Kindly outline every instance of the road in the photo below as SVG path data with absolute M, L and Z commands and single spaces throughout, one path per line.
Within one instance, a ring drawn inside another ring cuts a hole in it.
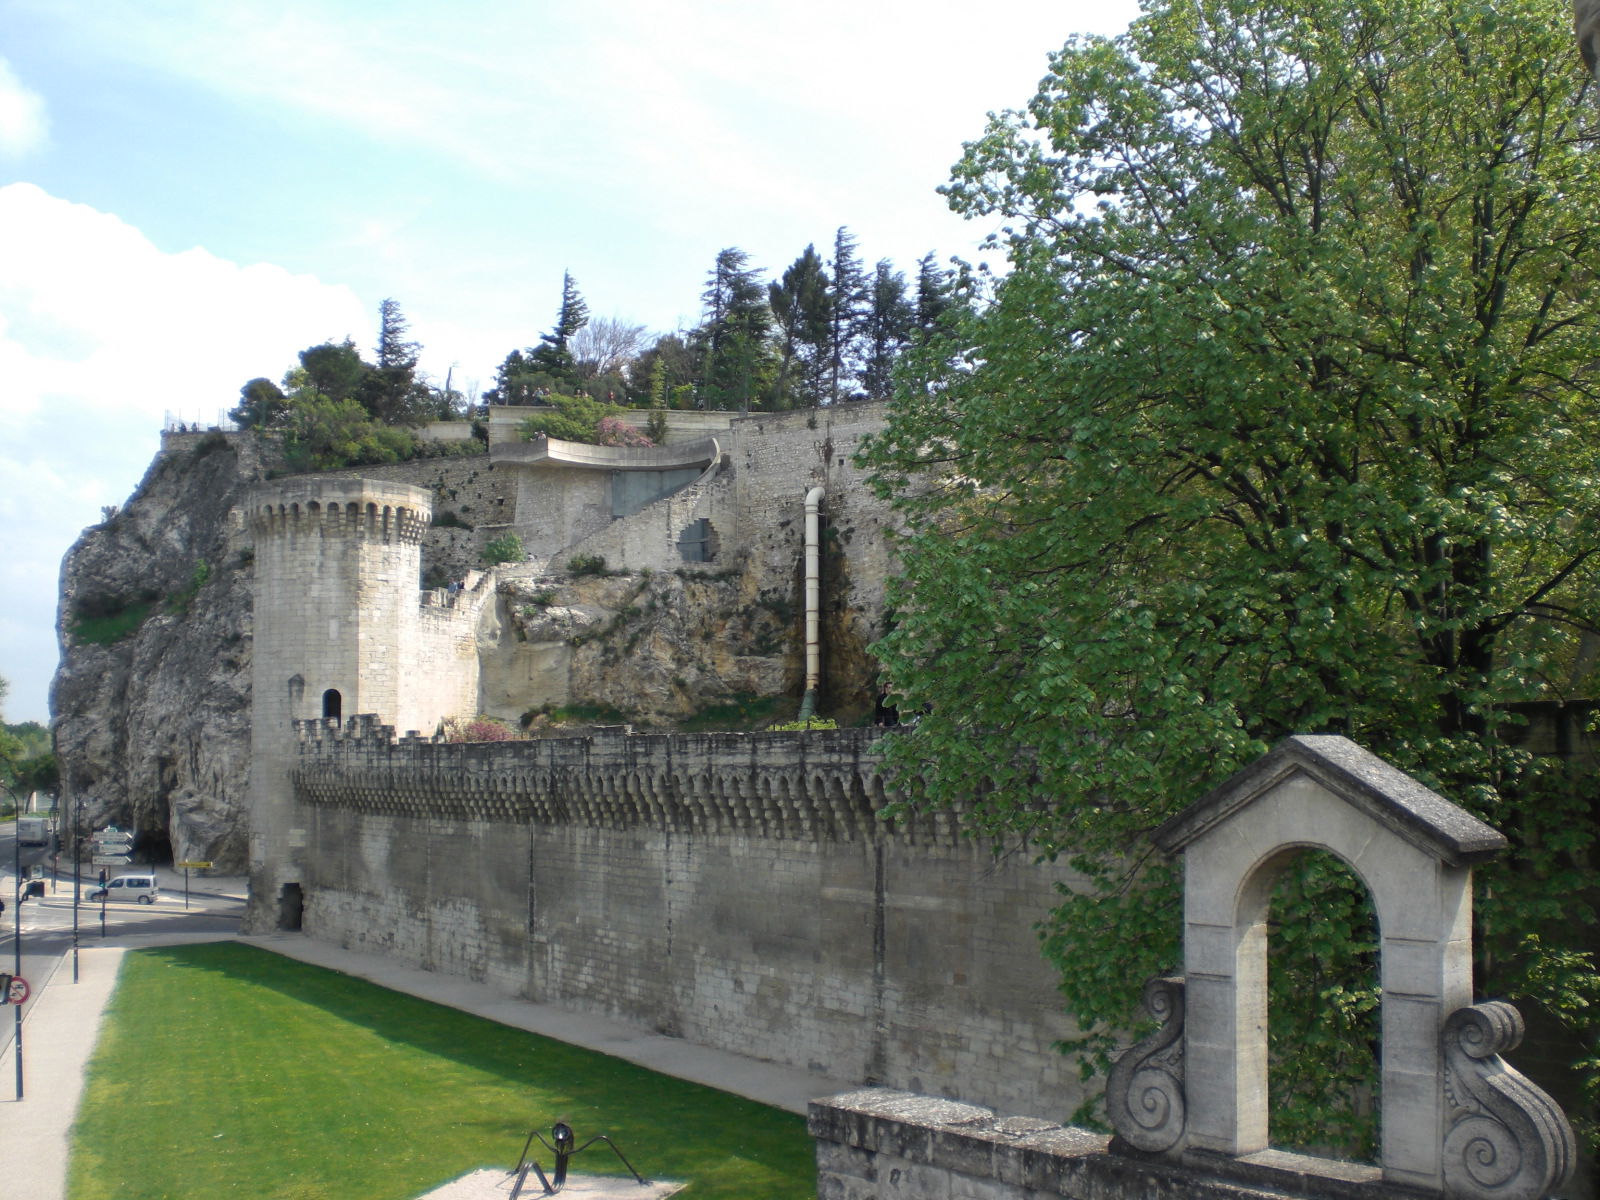
M 19 974 L 29 982 L 31 996 L 37 996 L 54 970 L 71 971 L 75 917 L 79 946 L 90 946 L 105 938 L 124 944 L 145 934 L 198 933 L 235 934 L 243 911 L 243 879 L 189 873 L 186 908 L 184 872 L 159 867 L 160 899 L 153 904 L 90 902 L 85 898 L 96 882 L 97 872 L 85 863 L 76 906 L 74 885 L 69 866 L 64 863 L 59 879 L 46 874 L 44 897 L 18 902 L 15 869 L 15 825 L 0 823 L 0 896 L 6 907 L 0 918 L 0 973 Z M 0 1051 L 11 1044 L 15 1033 L 15 1008 L 0 1005 Z

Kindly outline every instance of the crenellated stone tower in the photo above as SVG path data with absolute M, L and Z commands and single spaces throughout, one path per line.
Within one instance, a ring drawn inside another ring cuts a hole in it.
M 418 487 L 353 478 L 298 478 L 255 489 L 246 500 L 247 518 L 254 541 L 256 589 L 253 632 L 252 761 L 249 784 L 251 900 L 247 923 L 251 929 L 298 928 L 304 825 L 298 818 L 287 776 L 296 754 L 295 720 L 322 719 L 337 723 L 347 714 L 378 714 L 385 723 L 431 729 L 443 714 L 435 704 L 422 713 L 420 689 L 408 685 L 418 670 L 420 556 L 422 535 L 431 517 L 430 494 Z

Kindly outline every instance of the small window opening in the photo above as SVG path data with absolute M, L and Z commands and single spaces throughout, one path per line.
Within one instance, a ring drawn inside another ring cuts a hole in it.
M 322 715 L 325 720 L 342 720 L 342 700 L 341 693 L 336 689 L 328 689 L 323 694 Z

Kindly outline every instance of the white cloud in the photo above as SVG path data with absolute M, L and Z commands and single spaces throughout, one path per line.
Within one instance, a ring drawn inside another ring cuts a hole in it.
M 170 254 L 112 214 L 55 198 L 30 183 L 0 187 L 0 344 L 0 363 L 6 368 L 7 385 L 0 393 L 0 429 L 67 408 L 81 414 L 136 413 L 156 423 L 168 409 L 213 414 L 236 403 L 239 385 L 252 375 L 280 375 L 300 348 L 324 339 L 364 333 L 371 321 L 353 292 L 267 264 L 239 265 L 196 248 Z
M 47 139 L 48 123 L 43 98 L 20 81 L 5 59 L 0 57 L 0 156 L 21 157 L 41 147 Z
M 0 189 L 0 395 L 0 592 L 9 598 L 0 628 L 0 673 L 12 682 L 7 719 L 40 718 L 55 659 L 53 620 L 58 562 L 82 528 L 100 519 L 100 505 L 122 502 L 136 485 L 156 448 L 163 417 L 208 423 L 238 402 L 239 386 L 254 375 L 280 376 L 308 344 L 365 332 L 371 318 L 351 290 L 265 264 L 239 265 L 197 248 L 168 254 L 116 216 L 56 198 L 30 183 Z

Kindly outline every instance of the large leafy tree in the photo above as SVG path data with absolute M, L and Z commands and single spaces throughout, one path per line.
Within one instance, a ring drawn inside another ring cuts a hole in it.
M 906 527 L 896 627 L 878 647 L 902 710 L 923 715 L 889 752 L 915 805 L 966 807 L 974 831 L 1072 861 L 1085 885 L 1064 898 L 1046 936 L 1089 1061 L 1103 1064 L 1146 976 L 1179 965 L 1177 881 L 1145 848 L 1149 829 L 1290 732 L 1345 733 L 1507 830 L 1515 845 L 1509 863 L 1481 873 L 1480 941 L 1495 963 L 1478 983 L 1581 1023 L 1594 999 L 1594 824 L 1575 769 L 1519 751 L 1518 702 L 1594 695 L 1593 639 L 1600 626 L 1600 444 L 1594 365 L 1600 345 L 1600 152 L 1563 13 L 1532 0 L 1153 0 L 1123 38 L 1073 40 L 1057 55 L 1027 111 L 1001 114 L 967 150 L 947 193 L 956 210 L 996 222 L 1011 267 L 977 311 L 957 307 L 946 334 L 917 347 L 928 383 L 900 399 L 869 457 Z M 1362 952 L 1354 935 L 1305 947 L 1314 962 L 1274 969 L 1273 1017 L 1293 1032 L 1275 1041 L 1274 1136 L 1344 1135 L 1295 1052 L 1323 1013 L 1356 1008 L 1342 973 Z M 1302 915 L 1349 910 L 1346 890 L 1313 872 L 1291 880 L 1285 903 Z M 1334 1064 L 1341 1084 L 1360 1068 Z

